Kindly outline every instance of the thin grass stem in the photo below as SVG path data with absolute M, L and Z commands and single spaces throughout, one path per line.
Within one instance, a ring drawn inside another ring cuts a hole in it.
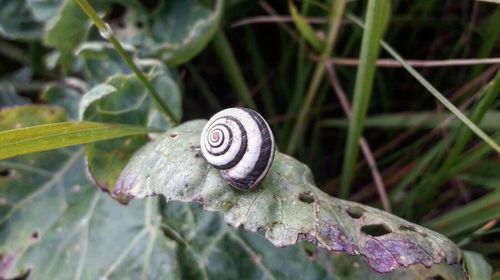
M 297 122 L 296 122 L 286 150 L 288 154 L 292 154 L 296 151 L 297 147 L 301 141 L 303 135 L 307 117 L 312 104 L 317 94 L 321 82 L 324 76 L 325 70 L 324 63 L 318 62 L 316 65 L 303 105 L 299 112 Z M 323 59 L 329 58 L 335 44 L 347 1 L 348 0 L 336 0 L 332 1 L 329 13 L 329 29 L 325 46 L 320 57 Z

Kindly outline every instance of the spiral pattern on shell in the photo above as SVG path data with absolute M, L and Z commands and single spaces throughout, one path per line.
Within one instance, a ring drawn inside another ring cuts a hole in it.
M 205 126 L 202 131 L 200 143 L 202 153 L 208 163 L 220 170 L 220 173 L 227 182 L 234 187 L 241 190 L 251 189 L 257 187 L 262 181 L 271 167 L 275 151 L 275 144 L 273 135 L 269 126 L 262 116 L 253 110 L 245 108 L 230 108 L 219 112 L 212 117 Z

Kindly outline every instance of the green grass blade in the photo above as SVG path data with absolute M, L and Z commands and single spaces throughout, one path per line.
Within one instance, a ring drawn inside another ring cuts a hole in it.
M 449 101 L 435 88 L 422 76 L 412 67 L 406 63 L 404 59 L 390 46 L 386 42 L 382 41 L 381 42 L 382 47 L 395 59 L 422 85 L 440 102 L 450 111 L 466 125 L 479 137 L 494 149 L 498 153 L 500 154 L 500 146 L 490 137 L 486 134 L 475 124 L 471 121 L 456 107 Z M 357 24 L 364 28 L 363 23 L 357 18 L 353 16 L 348 17 Z
M 294 24 L 299 32 L 306 41 L 313 46 L 313 47 L 317 52 L 321 52 L 324 46 L 323 42 L 319 38 L 311 26 L 303 16 L 301 15 L 292 1 L 288 1 L 290 14 L 291 14 Z
M 351 183 L 354 175 L 355 165 L 359 152 L 359 140 L 364 124 L 370 99 L 376 67 L 376 62 L 379 53 L 381 40 L 387 25 L 390 13 L 390 1 L 382 0 L 369 0 L 366 15 L 367 28 L 364 30 L 360 55 L 360 64 L 357 70 L 353 100 L 352 117 L 350 121 L 343 165 L 340 193 L 340 197 L 345 197 L 349 196 Z
M 102 123 L 88 122 L 63 122 L 9 130 L 0 132 L 0 159 L 4 159 L 21 155 L 76 145 L 94 142 L 127 136 L 145 134 L 153 131 L 144 127 Z
M 456 236 L 465 232 L 473 230 L 494 219 L 500 218 L 500 191 L 497 191 L 490 193 L 463 206 L 454 211 L 449 212 L 425 224 L 428 227 L 448 236 Z
M 415 78 L 439 101 L 450 111 L 466 125 L 479 137 L 484 141 L 489 144 L 492 148 L 500 154 L 500 146 L 495 142 L 486 134 L 475 124 L 471 121 L 456 107 L 447 99 L 422 76 L 412 67 L 406 63 L 402 57 L 391 47 L 386 43 L 382 41 L 382 45 L 387 52 L 391 54 L 394 58 L 400 62 L 405 69 Z
M 393 113 L 370 115 L 365 122 L 365 127 L 385 129 L 415 128 L 426 129 L 433 129 L 440 125 L 442 128 L 451 129 L 459 128 L 462 123 L 450 113 L 422 112 L 408 112 L 404 113 Z M 490 131 L 495 131 L 500 129 L 500 110 L 489 110 L 483 117 L 478 124 L 483 130 Z M 349 124 L 348 119 L 344 118 L 329 118 L 321 121 L 321 127 L 347 127 Z M 467 131 L 471 131 L 468 128 Z
M 247 106 L 255 110 L 258 108 L 245 81 L 242 73 L 227 38 L 220 30 L 215 36 L 213 42 L 214 50 L 219 60 L 222 64 L 223 69 L 231 85 L 240 99 Z
M 314 100 L 315 100 L 321 84 L 325 71 L 325 67 L 322 61 L 327 59 L 331 54 L 335 44 L 347 1 L 348 0 L 335 0 L 331 2 L 330 12 L 329 10 L 328 34 L 324 48 L 321 54 L 321 61 L 317 62 L 307 92 L 305 99 L 299 113 L 286 150 L 288 154 L 293 154 L 297 148 L 302 139 L 302 135 L 304 131 L 309 113 Z
M 470 115 L 470 120 L 475 123 L 480 123 L 485 116 L 487 112 L 494 104 L 497 100 L 497 98 L 500 94 L 500 71 L 498 71 L 496 76 L 492 82 L 487 88 L 484 92 L 481 99 L 477 103 L 474 107 Z M 459 158 L 461 153 L 463 152 L 472 136 L 472 131 L 463 126 L 458 130 L 456 139 L 454 144 L 451 148 L 447 158 L 443 166 L 443 170 L 446 171 Z M 497 118 L 496 124 L 497 123 L 500 118 Z
M 186 66 L 192 79 L 194 84 L 196 85 L 200 92 L 212 108 L 218 111 L 222 109 L 222 106 L 215 93 L 211 90 L 209 86 L 198 71 L 196 67 L 195 67 L 189 63 Z

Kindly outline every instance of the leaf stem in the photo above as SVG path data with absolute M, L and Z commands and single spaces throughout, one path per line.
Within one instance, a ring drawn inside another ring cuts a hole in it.
M 329 58 L 333 49 L 341 22 L 347 1 L 348 0 L 333 0 L 329 12 L 329 30 L 324 49 L 321 54 L 321 59 L 322 61 L 317 63 L 302 107 L 299 112 L 297 122 L 296 122 L 286 151 L 289 154 L 293 154 L 301 141 L 301 136 L 303 133 L 306 123 L 306 119 L 309 113 L 312 104 L 317 94 L 321 82 L 325 72 L 325 66 L 323 62 L 321 62 Z
M 99 17 L 94 9 L 87 0 L 75 0 L 81 8 L 93 22 L 96 26 L 100 32 L 101 36 L 110 41 L 113 46 L 118 53 L 121 57 L 129 66 L 136 75 L 142 82 L 152 95 L 164 112 L 174 125 L 178 125 L 179 121 L 174 115 L 165 102 L 161 98 L 159 94 L 151 82 L 143 73 L 132 59 L 124 49 L 120 42 L 116 39 L 110 26 L 106 23 Z

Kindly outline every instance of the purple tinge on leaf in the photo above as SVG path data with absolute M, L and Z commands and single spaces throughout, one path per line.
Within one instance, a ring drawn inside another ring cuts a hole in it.
M 232 188 L 222 179 L 217 170 L 210 168 L 202 158 L 193 157 L 193 147 L 199 143 L 199 135 L 205 121 L 192 121 L 175 128 L 167 134 L 146 145 L 137 152 L 123 171 L 113 192 L 140 197 L 161 194 L 168 200 L 201 203 L 206 210 L 223 213 L 228 224 L 251 231 L 265 231 L 266 238 L 277 246 L 291 246 L 303 239 L 329 250 L 364 256 L 372 269 L 378 272 L 389 272 L 396 268 L 419 264 L 429 267 L 436 263 L 459 264 L 462 259 L 461 251 L 455 244 L 440 234 L 406 221 L 388 213 L 368 206 L 335 198 L 320 191 L 314 184 L 310 170 L 303 164 L 292 158 L 277 152 L 267 179 L 261 188 L 252 192 L 242 192 Z M 175 133 L 176 137 L 170 137 L 170 133 Z

